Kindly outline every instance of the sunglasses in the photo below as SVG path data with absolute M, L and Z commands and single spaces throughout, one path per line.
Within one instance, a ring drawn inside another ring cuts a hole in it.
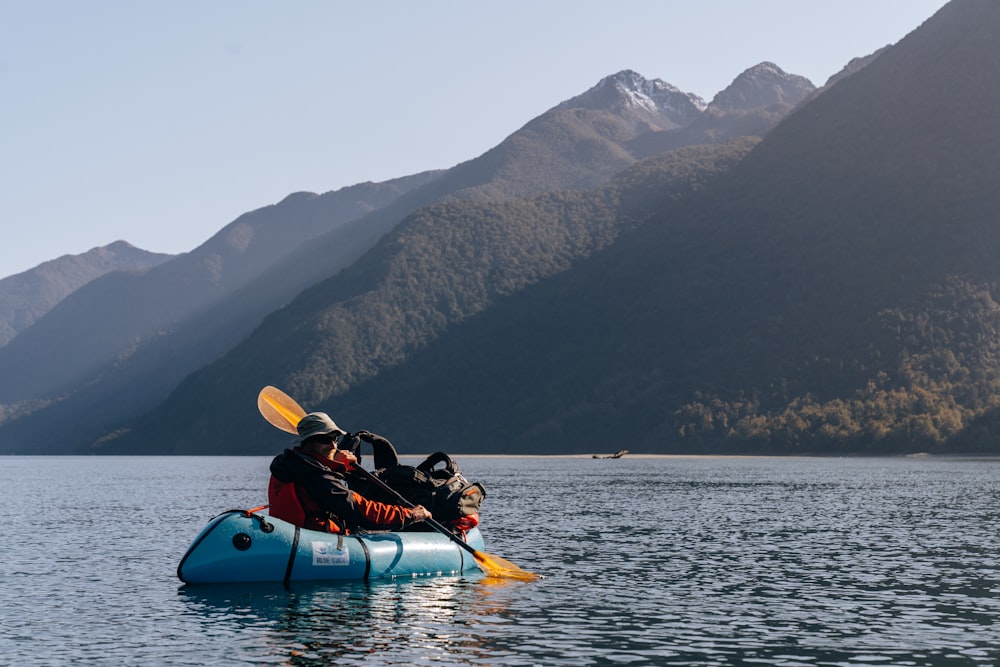
M 336 435 L 329 434 L 323 435 L 315 436 L 316 441 L 323 444 L 327 444 L 336 443 L 340 437 Z

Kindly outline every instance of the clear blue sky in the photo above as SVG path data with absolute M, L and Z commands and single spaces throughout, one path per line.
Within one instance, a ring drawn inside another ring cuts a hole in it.
M 0 0 L 0 278 L 26 270 L 44 261 L 122 239 L 148 250 L 173 253 L 190 251 L 242 213 L 276 202 L 295 191 L 325 192 L 363 181 L 380 181 L 429 169 L 447 168 L 483 153 L 533 118 L 623 68 L 666 81 L 709 100 L 745 69 L 766 60 L 820 85 L 852 59 L 898 41 L 945 4 L 944 0 L 627 0 L 381 1 L 287 0 Z

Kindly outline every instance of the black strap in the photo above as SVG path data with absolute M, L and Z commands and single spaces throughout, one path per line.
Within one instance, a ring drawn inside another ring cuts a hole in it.
M 371 559 L 369 550 L 367 546 L 362 538 L 358 536 L 354 536 L 359 542 L 363 550 L 365 557 L 365 569 L 363 579 L 368 581 L 370 572 L 371 564 Z
M 422 470 L 429 473 L 436 465 L 443 462 L 446 464 L 445 469 L 452 475 L 457 474 L 457 468 L 454 462 L 448 454 L 442 451 L 438 451 L 430 455 L 422 462 L 418 464 L 417 469 Z
M 295 528 L 293 540 L 284 578 L 284 583 L 286 586 L 289 584 L 297 551 L 300 534 L 300 527 L 296 526 Z
M 384 469 L 394 467 L 398 465 L 398 455 L 392 443 L 385 438 L 375 437 L 370 444 L 373 450 L 373 465 L 375 469 Z

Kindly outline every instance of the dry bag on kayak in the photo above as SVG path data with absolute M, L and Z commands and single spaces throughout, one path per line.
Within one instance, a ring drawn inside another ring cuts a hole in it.
M 453 460 L 444 452 L 436 452 L 416 466 L 400 465 L 394 446 L 386 439 L 367 432 L 346 435 L 339 447 L 354 454 L 360 463 L 361 455 L 360 447 L 362 438 L 373 447 L 374 475 L 412 503 L 422 505 L 428 509 L 436 520 L 456 531 L 466 530 L 478 524 L 478 512 L 486 495 L 485 487 L 478 482 L 469 482 L 462 474 Z M 351 478 L 351 487 L 370 499 L 395 504 L 398 500 L 362 478 Z M 422 524 L 415 524 L 414 529 L 423 529 Z
M 438 521 L 446 524 L 477 513 L 486 495 L 485 489 L 481 483 L 468 481 L 462 474 L 453 460 L 445 452 L 436 452 L 416 466 L 397 465 L 376 471 L 377 476 L 411 502 L 425 506 Z

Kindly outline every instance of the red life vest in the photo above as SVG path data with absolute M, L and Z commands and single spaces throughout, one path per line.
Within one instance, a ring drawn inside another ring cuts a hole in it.
M 269 483 L 268 494 L 270 508 L 269 515 L 303 528 L 331 533 L 347 532 L 342 530 L 338 524 L 330 514 L 324 511 L 305 493 L 300 493 L 294 483 L 281 481 L 272 475 Z

